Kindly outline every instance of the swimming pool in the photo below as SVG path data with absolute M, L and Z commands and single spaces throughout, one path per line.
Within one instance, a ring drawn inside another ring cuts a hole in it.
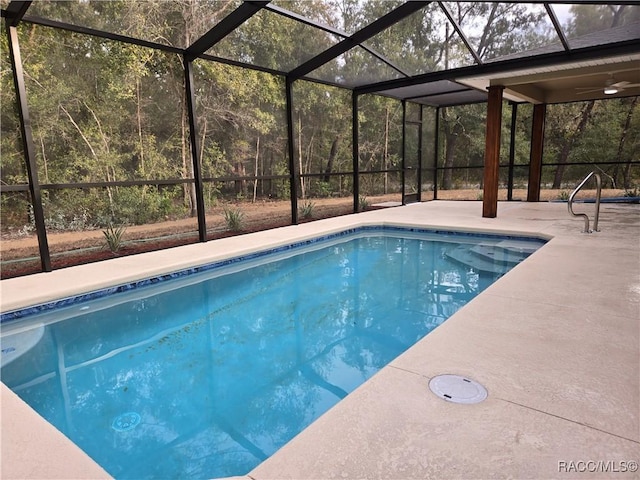
M 2 381 L 117 478 L 206 478 L 247 473 L 334 404 L 442 322 L 492 282 L 543 244 L 543 240 L 433 232 L 393 228 L 364 228 L 235 259 L 173 275 L 121 287 L 75 299 L 67 299 L 40 307 L 4 314 Z

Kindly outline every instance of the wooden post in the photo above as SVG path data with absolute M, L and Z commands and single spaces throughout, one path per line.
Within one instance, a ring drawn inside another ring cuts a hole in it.
M 499 172 L 500 141 L 501 129 L 502 103 L 502 94 L 505 87 L 498 85 L 493 85 L 488 88 L 489 93 L 487 109 L 486 126 L 486 139 L 485 150 L 484 173 L 483 210 L 483 217 L 490 218 L 495 218 L 497 215 L 497 204 L 498 194 Z
M 509 166 L 508 173 L 507 196 L 508 201 L 513 201 L 513 179 L 514 175 L 515 153 L 516 133 L 517 111 L 518 103 L 511 103 L 512 113 L 511 119 L 510 134 Z
M 546 115 L 546 104 L 536 104 L 533 109 L 532 132 L 531 139 L 530 158 L 528 188 L 527 202 L 538 202 L 540 198 L 541 175 L 544 137 L 544 130 Z

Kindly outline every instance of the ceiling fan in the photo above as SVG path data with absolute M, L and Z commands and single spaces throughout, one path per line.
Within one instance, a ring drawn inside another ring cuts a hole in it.
M 606 80 L 604 86 L 596 87 L 577 87 L 576 89 L 578 94 L 584 94 L 602 91 L 606 95 L 613 95 L 621 92 L 628 88 L 640 87 L 640 83 L 633 83 L 628 81 L 624 81 L 616 82 L 612 75 Z

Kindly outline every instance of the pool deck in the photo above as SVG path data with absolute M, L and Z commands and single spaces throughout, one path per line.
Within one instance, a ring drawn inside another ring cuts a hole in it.
M 438 201 L 367 212 L 169 250 L 128 257 L 0 282 L 2 311 L 175 270 L 266 247 L 280 245 L 353 226 L 383 223 L 480 231 L 542 235 L 552 240 L 334 407 L 243 479 L 337 479 L 554 478 L 640 478 L 636 462 L 640 461 L 640 211 L 639 205 L 601 204 L 600 233 L 582 234 L 583 219 L 569 217 L 565 203 L 500 202 L 496 219 L 481 218 L 482 202 L 451 202 Z M 107 474 L 3 385 L 1 389 L 1 478 L 110 478 Z M 486 386 L 489 398 L 476 405 L 453 404 L 436 397 L 428 388 L 429 379 L 444 372 L 466 376 Z M 574 209 L 592 214 L 594 205 L 579 205 Z

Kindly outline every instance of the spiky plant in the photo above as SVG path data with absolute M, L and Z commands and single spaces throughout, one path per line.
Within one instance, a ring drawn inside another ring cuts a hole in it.
M 226 207 L 224 210 L 224 216 L 227 227 L 230 231 L 236 232 L 242 230 L 244 219 L 244 215 L 242 211 L 238 208 L 231 209 Z
M 126 226 L 119 226 L 115 227 L 110 224 L 103 232 L 106 242 L 107 246 L 111 252 L 116 253 L 122 248 L 123 242 L 123 237 L 126 230 Z
M 315 207 L 315 203 L 310 201 L 306 201 L 301 205 L 300 210 L 300 214 L 303 219 L 309 219 L 313 218 Z
M 361 195 L 359 197 L 359 210 L 361 211 L 365 211 L 370 205 L 370 203 L 366 197 L 367 196 Z

